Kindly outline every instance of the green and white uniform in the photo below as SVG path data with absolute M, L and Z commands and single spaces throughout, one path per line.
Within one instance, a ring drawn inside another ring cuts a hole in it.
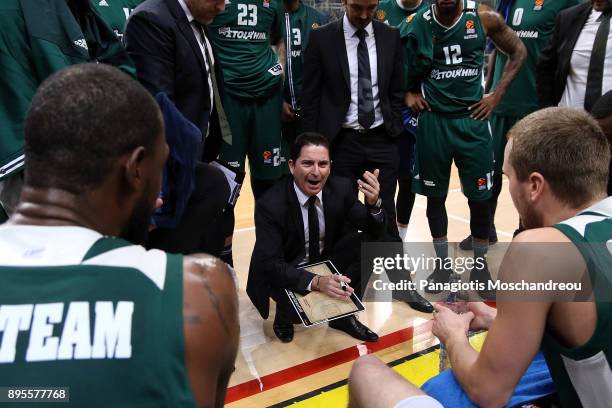
M 119 239 L 104 237 L 92 230 L 79 227 L 6 226 L 0 226 L 0 364 L 0 385 L 5 386 L 35 386 L 70 387 L 70 406 L 81 407 L 196 407 L 185 365 L 183 326 L 183 257 L 156 250 L 149 251 Z
M 284 98 L 285 102 L 289 103 L 295 112 L 299 112 L 301 106 L 301 102 L 303 75 L 304 53 L 308 45 L 309 36 L 311 31 L 327 23 L 329 19 L 320 12 L 300 1 L 297 10 L 290 12 L 285 11 L 283 25 L 283 36 L 286 46 L 286 60 L 287 62 L 284 86 Z M 298 118 L 292 122 L 283 124 L 283 136 L 290 146 L 301 131 L 301 120 Z
M 542 343 L 542 349 L 561 402 L 564 407 L 608 408 L 612 400 L 612 304 L 609 300 L 612 292 L 612 197 L 609 197 L 574 217 L 555 226 L 572 241 L 580 251 L 586 263 L 594 291 L 597 313 L 597 322 L 594 334 L 584 345 L 574 348 L 569 348 L 560 343 L 550 331 L 546 330 Z
M 422 0 L 420 4 L 412 9 L 404 8 L 400 0 L 382 0 L 378 6 L 375 15 L 375 19 L 396 28 L 408 17 L 419 12 L 420 11 L 429 7 L 429 0 Z
M 281 130 L 280 115 L 282 104 L 282 68 L 271 45 L 279 43 L 282 38 L 282 26 L 284 18 L 283 6 L 281 0 L 232 0 L 225 3 L 225 10 L 217 15 L 212 23 L 208 26 L 211 39 L 216 45 L 217 54 L 223 68 L 225 97 L 223 103 L 233 136 L 231 145 L 224 142 L 221 148 L 220 159 L 233 167 L 244 171 L 245 157 L 248 154 L 252 177 L 263 179 L 273 179 L 279 177 L 287 166 L 281 151 Z
M 128 18 L 132 12 L 138 5 L 145 0 L 90 0 L 92 7 L 96 9 L 97 11 L 107 24 L 115 33 L 120 40 L 123 40 L 123 35 L 125 30 L 125 26 Z
M 451 164 L 454 159 L 458 168 L 464 194 L 470 200 L 487 200 L 491 195 L 493 163 L 492 142 L 488 121 L 471 120 L 468 107 L 480 101 L 483 95 L 482 74 L 486 36 L 477 12 L 477 3 L 471 0 L 463 0 L 463 13 L 452 27 L 446 27 L 437 21 L 434 11 L 434 5 L 401 23 L 399 28 L 409 55 L 407 77 L 409 90 L 416 91 L 420 88 L 423 95 L 431 107 L 432 112 L 425 111 L 420 114 L 417 135 L 417 157 L 413 182 L 413 191 L 427 196 L 440 197 L 447 195 Z
M 123 47 L 113 32 L 109 29 L 95 9 L 84 14 L 80 25 L 73 15 L 65 0 L 1 0 L 0 5 L 0 174 L 0 179 L 22 169 L 24 162 L 23 148 L 24 144 L 23 130 L 26 113 L 35 92 L 41 82 L 55 72 L 75 64 L 95 61 L 114 65 L 135 77 L 135 69 Z
M 516 33 L 522 41 L 528 52 L 525 63 L 509 87 L 502 100 L 494 111 L 490 119 L 493 137 L 495 164 L 495 174 L 501 174 L 503 163 L 503 155 L 506 142 L 506 134 L 518 121 L 539 108 L 536 90 L 536 68 L 542 49 L 548 44 L 554 28 L 556 17 L 560 11 L 581 3 L 581 0 L 515 0 L 513 5 L 506 11 L 506 22 Z M 491 90 L 495 89 L 502 76 L 508 57 L 502 52 L 497 51 Z

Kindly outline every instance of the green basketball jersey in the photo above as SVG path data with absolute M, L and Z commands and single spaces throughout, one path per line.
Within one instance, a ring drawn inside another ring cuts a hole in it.
M 525 63 L 514 80 L 510 85 L 502 100 L 495 110 L 496 114 L 521 117 L 538 109 L 539 105 L 536 90 L 536 68 L 541 51 L 548 43 L 553 31 L 557 14 L 564 9 L 581 3 L 581 0 L 515 0 L 513 5 L 507 11 L 506 23 L 515 31 L 526 47 L 528 54 Z M 492 88 L 493 90 L 501 78 L 508 59 L 504 53 L 497 51 Z
M 409 16 L 429 7 L 429 0 L 422 0 L 420 4 L 411 9 L 405 8 L 399 4 L 398 0 L 382 0 L 378 6 L 375 15 L 375 19 L 397 28 L 403 20 L 404 20 Z
M 145 0 L 90 0 L 92 7 L 97 10 L 100 15 L 112 30 L 113 30 L 120 40 L 122 40 L 125 29 L 126 22 L 131 13 L 138 5 Z
M 209 26 L 210 39 L 216 44 L 216 49 L 223 68 L 225 91 L 235 96 L 246 98 L 255 98 L 266 97 L 278 90 L 282 80 L 282 68 L 274 51 L 270 44 L 276 44 L 282 37 L 282 26 L 284 19 L 282 0 L 231 0 L 226 2 L 224 12 L 218 14 Z
M 94 231 L 79 227 L 54 227 L 3 225 L 0 229 L 0 349 L 0 382 L 1 386 L 69 387 L 70 407 L 195 407 L 184 361 L 182 255 L 170 255 L 158 250 L 149 251 L 119 239 L 104 237 Z
M 283 37 L 285 38 L 286 50 L 287 72 L 285 76 L 284 92 L 285 101 L 291 104 L 294 110 L 299 108 L 302 91 L 304 52 L 308 45 L 309 36 L 311 31 L 328 22 L 328 18 L 317 10 L 305 4 L 300 1 L 298 9 L 292 13 L 284 12 Z
M 420 83 L 423 95 L 430 105 L 433 111 L 460 116 L 469 115 L 467 108 L 480 100 L 483 94 L 482 74 L 486 36 L 477 12 L 477 3 L 471 0 L 463 0 L 463 13 L 452 27 L 445 27 L 437 21 L 434 11 L 434 5 L 401 23 L 399 28 L 407 48 L 408 59 L 407 76 L 408 89 L 414 90 L 416 84 Z
M 580 251 L 586 263 L 594 291 L 597 313 L 597 322 L 595 332 L 589 341 L 581 347 L 569 348 L 560 343 L 552 333 L 546 331 L 542 343 L 543 351 L 562 404 L 566 407 L 609 407 L 612 400 L 612 372 L 611 368 L 612 356 L 612 304 L 609 300 L 612 292 L 612 197 L 609 197 L 572 218 L 555 226 L 572 241 Z

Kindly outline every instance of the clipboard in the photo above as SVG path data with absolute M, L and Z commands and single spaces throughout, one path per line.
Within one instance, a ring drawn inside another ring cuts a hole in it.
M 309 327 L 351 315 L 365 310 L 365 307 L 358 297 L 353 293 L 348 300 L 343 300 L 332 298 L 320 292 L 312 291 L 306 295 L 302 295 L 291 290 L 285 289 L 290 301 L 305 327 Z M 320 276 L 329 276 L 333 274 L 340 274 L 330 260 L 325 261 L 301 266 L 301 268 Z

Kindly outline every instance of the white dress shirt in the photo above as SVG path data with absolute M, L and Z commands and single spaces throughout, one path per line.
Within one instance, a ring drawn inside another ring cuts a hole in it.
M 600 24 L 598 20 L 602 13 L 593 9 L 590 14 L 584 26 L 573 50 L 570 62 L 570 67 L 565 88 L 559 106 L 584 109 L 584 104 L 590 60 L 595 37 Z M 602 95 L 612 89 L 612 29 L 608 37 L 604 66 L 602 84 Z
M 345 13 L 343 20 L 343 28 L 348 60 L 350 76 L 350 81 L 351 101 L 345 118 L 342 126 L 346 128 L 357 129 L 363 129 L 358 120 L 358 57 L 357 50 L 359 42 L 359 38 L 355 34 L 357 30 L 349 21 Z M 377 70 L 377 55 L 375 38 L 372 23 L 369 23 L 365 28 L 366 34 L 366 42 L 368 50 L 372 84 L 372 88 L 375 116 L 374 122 L 371 127 L 372 128 L 379 126 L 383 124 L 383 118 L 380 105 Z
M 309 235 L 308 212 L 308 200 L 310 197 L 303 193 L 294 182 L 294 187 L 300 206 L 304 228 L 305 242 L 305 257 L 299 264 L 305 264 L 309 262 Z M 315 207 L 317 211 L 319 226 L 319 249 L 322 254 L 324 248 L 325 226 L 325 222 L 323 210 L 322 191 L 320 191 L 316 196 Z
M 201 51 L 204 61 L 206 69 L 206 74 L 209 90 L 211 112 L 212 112 L 214 101 L 213 87 L 210 72 L 211 68 L 208 63 L 207 55 L 214 67 L 215 61 L 212 52 L 211 44 L 202 31 L 201 32 L 197 25 L 199 24 L 194 18 L 184 0 L 177 0 L 182 8 L 193 31 Z M 206 46 L 203 45 L 205 40 Z

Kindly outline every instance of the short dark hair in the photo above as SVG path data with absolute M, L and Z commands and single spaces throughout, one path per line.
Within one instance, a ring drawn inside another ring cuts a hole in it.
M 329 142 L 327 138 L 321 134 L 313 132 L 306 132 L 299 135 L 296 139 L 292 146 L 291 151 L 291 159 L 294 163 L 298 159 L 304 146 L 308 145 L 323 146 L 329 151 Z
M 588 113 L 576 109 L 553 107 L 534 112 L 520 121 L 509 131 L 508 138 L 514 141 L 508 157 L 519 181 L 526 181 L 531 172 L 538 172 L 544 176 L 555 196 L 560 200 L 576 208 L 585 204 L 607 191 L 608 176 L 610 157 L 610 148 L 606 137 L 597 123 Z
M 612 89 L 598 99 L 593 106 L 591 112 L 594 118 L 598 119 L 604 119 L 612 115 Z
M 111 170 L 114 160 L 140 146 L 152 150 L 163 129 L 163 120 L 157 104 L 151 95 L 138 82 L 116 68 L 101 64 L 79 64 L 55 73 L 42 83 L 32 100 L 25 124 L 25 181 L 28 186 L 39 188 L 55 188 L 74 193 L 78 193 L 101 185 Z

